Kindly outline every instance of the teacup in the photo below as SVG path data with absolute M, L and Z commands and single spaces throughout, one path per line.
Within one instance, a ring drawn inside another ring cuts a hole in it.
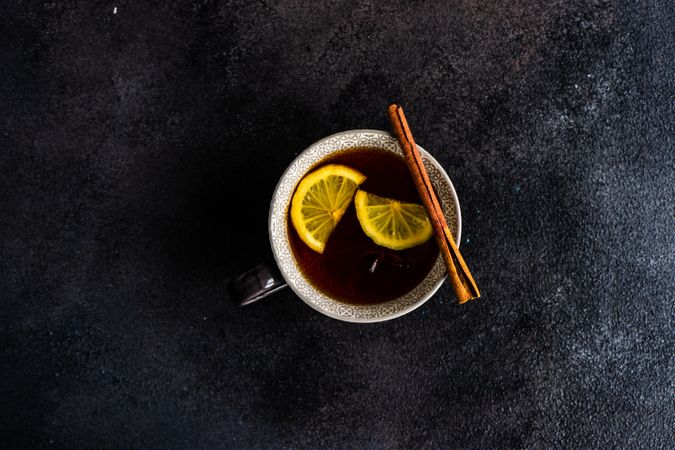
M 293 194 L 299 182 L 307 172 L 319 162 L 331 154 L 355 147 L 374 147 L 403 156 L 403 152 L 395 138 L 385 131 L 363 129 L 341 132 L 327 137 L 311 145 L 296 157 L 283 174 L 273 194 L 269 214 L 269 237 L 275 261 L 262 264 L 231 281 L 228 287 L 233 299 L 244 305 L 265 297 L 287 286 L 291 288 L 301 299 L 311 307 L 323 314 L 336 319 L 351 322 L 379 322 L 399 317 L 419 307 L 437 291 L 446 277 L 446 268 L 440 254 L 426 277 L 408 293 L 389 301 L 365 305 L 349 304 L 331 297 L 313 286 L 303 274 L 296 261 L 290 246 L 288 230 L 288 212 Z M 447 221 L 459 247 L 461 235 L 461 216 L 459 202 L 451 181 L 441 165 L 423 149 L 418 146 L 431 181 L 441 203 Z

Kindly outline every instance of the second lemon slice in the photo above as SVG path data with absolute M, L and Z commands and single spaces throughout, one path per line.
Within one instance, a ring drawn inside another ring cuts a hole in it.
M 425 210 L 421 204 L 405 203 L 359 190 L 355 197 L 355 206 L 358 219 L 364 232 L 378 245 L 395 250 L 403 250 L 426 242 L 433 234 L 432 227 Z
M 291 206 L 291 220 L 300 238 L 311 248 L 319 253 L 323 253 L 328 239 L 348 207 L 358 187 L 367 177 L 353 168 L 343 165 L 329 164 L 305 176 L 300 182 L 292 199 Z

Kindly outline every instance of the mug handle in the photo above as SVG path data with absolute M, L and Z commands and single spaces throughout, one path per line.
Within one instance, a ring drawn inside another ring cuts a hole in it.
M 245 306 L 270 295 L 278 291 L 287 286 L 286 282 L 275 263 L 269 261 L 261 264 L 253 268 L 231 280 L 227 284 L 227 288 L 231 299 L 240 306 Z

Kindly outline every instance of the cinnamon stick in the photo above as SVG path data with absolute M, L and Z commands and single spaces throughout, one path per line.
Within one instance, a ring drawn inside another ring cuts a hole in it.
M 399 105 L 393 104 L 388 107 L 388 114 L 395 135 L 405 155 L 406 162 L 430 220 L 438 245 L 447 268 L 450 282 L 460 303 L 480 297 L 480 292 L 456 244 L 445 218 L 441 207 L 430 180 L 402 109 Z

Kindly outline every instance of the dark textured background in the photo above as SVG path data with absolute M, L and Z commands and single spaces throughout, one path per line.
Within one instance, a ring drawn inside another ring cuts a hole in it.
M 122 1 L 3 2 L 0 14 L 0 289 L 0 429 L 3 447 L 334 448 L 582 448 L 586 447 L 665 448 L 674 446 L 673 376 L 674 208 L 674 2 L 540 1 L 369 2 L 321 1 L 146 2 Z M 227 301 L 223 282 L 270 255 L 266 232 L 267 206 L 278 177 L 299 151 L 327 134 L 354 128 L 388 128 L 385 109 L 393 100 L 403 103 L 419 142 L 445 166 L 458 191 L 464 215 L 463 253 L 474 270 L 484 298 L 464 306 L 455 306 L 447 283 L 425 306 L 398 320 L 369 326 L 343 323 L 319 315 L 288 291 L 241 310 Z

